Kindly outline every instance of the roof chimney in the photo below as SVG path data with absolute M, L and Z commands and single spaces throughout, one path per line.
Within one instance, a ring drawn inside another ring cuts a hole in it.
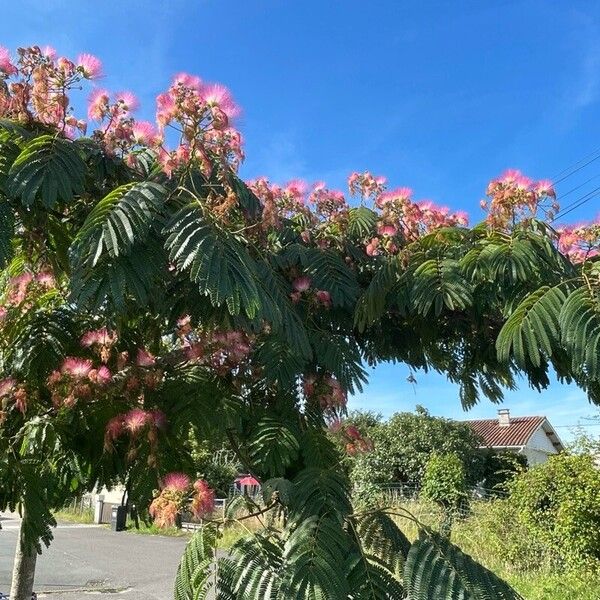
M 508 427 L 510 424 L 510 410 L 508 409 L 499 409 L 498 412 L 498 425 L 501 427 Z

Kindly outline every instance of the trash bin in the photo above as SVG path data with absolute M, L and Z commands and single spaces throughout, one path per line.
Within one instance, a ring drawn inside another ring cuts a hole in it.
M 119 505 L 112 507 L 111 516 L 111 529 L 114 531 L 121 531 L 125 530 L 126 526 L 126 519 L 127 511 L 126 506 Z

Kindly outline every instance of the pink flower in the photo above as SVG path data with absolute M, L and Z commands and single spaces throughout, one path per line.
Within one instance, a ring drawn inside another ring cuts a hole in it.
M 139 101 L 133 93 L 129 91 L 123 91 L 115 94 L 115 98 L 116 102 L 121 103 L 123 110 L 129 112 L 133 112 L 139 108 Z
M 50 273 L 46 272 L 41 272 L 36 275 L 35 280 L 41 285 L 48 288 L 52 288 L 54 286 L 55 282 L 54 276 Z
M 67 374 L 77 379 L 83 378 L 88 376 L 90 371 L 92 368 L 92 361 L 88 359 L 83 359 L 72 357 L 65 359 L 61 367 L 61 371 L 65 374 Z
M 294 291 L 298 292 L 302 292 L 306 291 L 310 288 L 311 284 L 311 278 L 307 276 L 302 276 L 295 279 L 292 283 Z
M 325 306 L 331 306 L 331 297 L 329 292 L 324 290 L 318 290 L 316 293 L 316 297 L 319 302 Z
M 198 480 L 193 484 L 194 492 L 194 496 L 191 505 L 191 510 L 195 517 L 201 518 L 213 512 L 214 506 L 215 493 L 204 480 Z
M 183 473 L 177 472 L 173 472 L 165 475 L 162 482 L 163 489 L 167 489 L 175 491 L 180 491 L 182 492 L 187 491 L 191 483 L 190 477 Z
M 0 397 L 7 396 L 14 388 L 17 382 L 12 378 L 6 378 L 1 380 L 0 381 Z
M 183 72 L 174 76 L 172 83 L 175 87 L 180 85 L 188 88 L 194 89 L 199 92 L 202 88 L 202 82 L 200 78 Z
M 77 59 L 76 66 L 86 79 L 96 79 L 102 76 L 102 63 L 98 58 L 90 54 L 85 53 L 79 55 Z
M 109 93 L 107 90 L 98 88 L 91 93 L 88 99 L 88 118 L 94 120 L 102 120 L 108 111 L 109 101 Z
M 141 145 L 152 145 L 158 140 L 158 133 L 152 123 L 145 121 L 138 121 L 133 124 L 132 129 L 132 137 L 134 142 Z
M 164 412 L 158 409 L 150 411 L 150 414 L 154 425 L 157 429 L 162 430 L 166 429 L 168 422 L 167 417 Z
M 110 371 L 106 366 L 103 365 L 98 368 L 96 377 L 98 384 L 106 384 L 112 380 L 112 375 Z
M 203 101 L 209 106 L 215 106 L 219 108 L 231 119 L 239 115 L 240 111 L 239 107 L 235 103 L 230 92 L 226 87 L 220 84 L 208 84 L 202 89 L 201 94 Z
M 17 68 L 13 65 L 11 61 L 10 52 L 4 47 L 0 45 L 0 73 L 7 77 L 13 75 L 17 73 Z
M 547 196 L 552 198 L 556 198 L 556 193 L 552 183 L 550 180 L 539 180 L 534 186 L 534 191 L 540 196 Z
M 137 357 L 136 358 L 136 362 L 137 366 L 144 367 L 149 367 L 154 366 L 156 361 L 154 356 L 148 351 L 144 349 L 138 349 Z
M 354 426 L 350 425 L 351 426 L 346 427 L 345 432 L 348 437 L 352 439 L 357 440 L 361 438 L 362 437 L 358 429 Z
M 53 47 L 49 45 L 46 45 L 41 48 L 41 55 L 50 60 L 54 60 L 57 56 L 57 52 Z
M 107 441 L 113 441 L 119 437 L 123 433 L 124 429 L 124 415 L 117 415 L 110 420 L 107 424 L 105 430 L 105 447 Z
M 380 224 L 378 227 L 378 231 L 379 235 L 381 235 L 391 237 L 397 234 L 398 230 L 398 229 L 395 225 L 389 224 Z
M 8 312 L 5 307 L 0 306 L 0 322 L 5 319 Z
M 136 408 L 126 413 L 123 420 L 124 428 L 132 434 L 137 434 L 140 430 L 144 428 L 151 418 L 151 415 L 142 409 Z

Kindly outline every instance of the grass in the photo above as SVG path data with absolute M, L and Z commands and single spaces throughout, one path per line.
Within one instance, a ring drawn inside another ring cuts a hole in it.
M 54 517 L 57 522 L 63 522 L 85 524 L 94 524 L 94 513 L 92 509 L 85 509 L 81 510 L 77 508 L 67 507 L 53 513 Z
M 497 523 L 498 516 L 489 502 L 474 502 L 469 516 L 454 523 L 452 531 L 452 541 L 476 560 L 510 583 L 526 600 L 600 600 L 600 573 L 566 571 L 557 569 L 555 565 L 541 563 L 526 569 L 516 567 L 514 556 L 507 556 L 495 537 L 514 526 L 510 522 Z M 436 507 L 423 502 L 415 501 L 402 503 L 402 507 L 408 510 L 422 522 L 433 527 L 437 526 L 440 521 L 440 513 Z M 533 541 L 517 532 L 516 545 L 522 552 L 520 562 L 526 565 L 531 555 L 538 560 L 543 551 L 536 547 Z M 397 523 L 410 540 L 414 538 L 418 532 L 414 523 L 406 519 L 400 518 Z
M 139 529 L 134 526 L 133 522 L 130 521 L 127 526 L 126 532 L 140 535 L 158 535 L 170 537 L 190 537 L 193 533 L 193 531 L 183 529 L 179 529 L 175 527 L 160 528 L 153 524 L 145 525 L 141 520 L 139 524 Z

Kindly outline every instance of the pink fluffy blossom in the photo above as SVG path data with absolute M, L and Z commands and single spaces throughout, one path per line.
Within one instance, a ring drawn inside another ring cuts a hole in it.
M 132 138 L 135 143 L 148 146 L 154 145 L 159 139 L 159 135 L 153 124 L 147 121 L 138 121 L 133 124 L 131 131 L 132 131 Z
M 11 61 L 10 52 L 4 47 L 0 45 L 0 74 L 5 76 L 9 76 L 13 75 L 17 73 L 17 68 L 13 65 Z
M 121 104 L 124 110 L 128 112 L 133 112 L 139 108 L 139 101 L 133 93 L 129 91 L 122 91 L 115 94 L 115 101 Z
M 106 384 L 112 380 L 112 375 L 109 369 L 104 364 L 98 368 L 97 373 L 97 382 L 101 384 Z
M 202 89 L 201 94 L 203 101 L 209 106 L 215 106 L 219 108 L 231 119 L 239 115 L 240 110 L 234 101 L 229 90 L 224 86 L 220 84 L 208 84 Z
M 124 415 L 123 421 L 125 429 L 130 433 L 135 435 L 146 426 L 151 418 L 151 415 L 147 412 L 138 408 L 134 408 Z
M 214 509 L 215 494 L 214 490 L 210 487 L 206 481 L 200 479 L 193 484 L 194 494 L 190 507 L 192 512 L 196 518 L 201 518 L 212 513 Z
M 13 391 L 16 385 L 16 381 L 12 378 L 6 378 L 1 380 L 0 381 L 0 397 L 6 396 L 8 394 Z
M 307 276 L 302 276 L 295 279 L 292 284 L 294 291 L 299 292 L 303 292 L 308 290 L 311 286 L 311 278 Z
M 324 290 L 318 290 L 315 295 L 317 300 L 323 305 L 328 307 L 332 304 L 331 300 L 331 296 L 329 292 Z
M 88 119 L 101 121 L 108 112 L 109 102 L 109 93 L 107 90 L 98 88 L 91 93 L 88 99 Z
M 90 54 L 85 53 L 79 55 L 76 62 L 76 65 L 86 79 L 96 79 L 102 76 L 102 63 L 98 58 Z
M 165 489 L 169 489 L 175 491 L 186 491 L 190 487 L 191 481 L 190 477 L 183 473 L 177 472 L 167 473 L 163 478 L 162 483 L 162 487 Z
M 68 357 L 63 363 L 61 367 L 62 373 L 69 375 L 77 379 L 88 377 L 89 373 L 92 368 L 92 361 L 88 359 L 84 359 L 73 357 Z
M 183 86 L 187 88 L 193 89 L 200 93 L 202 86 L 202 82 L 199 77 L 182 72 L 175 75 L 173 78 L 172 82 L 174 86 Z
M 140 348 L 137 353 L 136 362 L 137 366 L 144 367 L 150 367 L 155 365 L 156 360 L 154 356 L 148 351 L 142 348 Z

